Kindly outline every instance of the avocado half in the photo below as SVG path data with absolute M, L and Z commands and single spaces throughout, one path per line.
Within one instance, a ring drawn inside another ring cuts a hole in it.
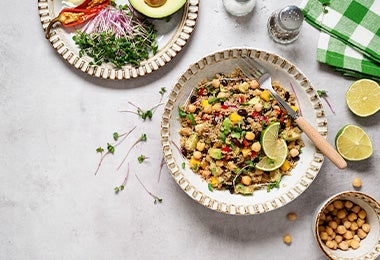
M 144 0 L 129 0 L 129 2 L 132 6 L 134 9 L 148 17 L 153 18 L 163 18 L 168 16 L 178 11 L 186 2 L 186 0 L 167 0 L 162 6 L 156 7 L 152 7 L 147 4 Z

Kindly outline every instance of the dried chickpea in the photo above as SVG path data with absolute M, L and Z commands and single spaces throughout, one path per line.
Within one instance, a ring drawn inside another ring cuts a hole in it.
M 325 241 L 328 239 L 328 234 L 325 232 L 320 232 L 320 238 Z
M 366 224 L 363 224 L 361 228 L 364 232 L 368 233 L 370 230 L 370 225 L 368 223 L 364 223 Z
M 347 230 L 346 229 L 343 225 L 339 225 L 336 230 L 338 231 L 336 232 L 342 235 L 345 234 Z
M 363 210 L 362 210 L 358 212 L 358 216 L 359 218 L 364 219 L 366 218 L 366 212 Z
M 331 249 L 336 249 L 338 245 L 338 243 L 334 240 L 330 240 L 332 241 L 327 241 L 326 244 L 327 247 Z
M 362 182 L 360 178 L 357 177 L 353 179 L 352 183 L 353 187 L 358 188 L 360 188 L 362 186 Z
M 325 226 L 320 225 L 319 227 L 318 225 L 318 231 L 320 232 L 324 232 L 325 230 Z
M 329 227 L 331 227 L 333 230 L 337 228 L 338 224 L 336 221 L 331 221 L 328 223 Z
M 360 206 L 356 205 L 352 207 L 351 211 L 355 213 L 357 213 L 361 210 Z
M 355 231 L 359 228 L 357 223 L 355 222 L 349 222 L 351 223 L 350 228 L 352 231 Z
M 348 240 L 352 239 L 353 237 L 353 235 L 351 231 L 347 231 L 347 232 L 343 234 L 343 237 Z
M 353 207 L 353 203 L 351 201 L 347 200 L 344 202 L 344 204 L 345 208 L 350 209 Z
M 350 213 L 347 217 L 349 221 L 353 222 L 354 221 L 357 219 L 357 214 L 353 213 Z
M 287 216 L 288 219 L 292 221 L 296 220 L 297 218 L 297 217 L 296 213 L 288 213 Z
M 343 239 L 344 238 L 340 235 L 336 235 L 335 237 L 335 241 L 338 243 L 340 243 Z
M 334 205 L 332 204 L 330 204 L 325 208 L 329 211 L 333 211 L 334 209 Z
M 354 249 L 358 249 L 360 246 L 360 242 L 354 239 L 352 241 L 351 239 L 350 246 L 350 247 Z
M 357 234 L 360 239 L 363 239 L 367 236 L 366 231 L 365 233 L 362 229 L 358 229 Z
M 364 219 L 359 218 L 359 220 L 358 218 L 356 222 L 358 226 L 359 227 L 363 227 L 361 226 L 365 223 Z
M 342 219 L 346 217 L 347 213 L 348 212 L 344 209 L 342 209 L 338 211 L 336 215 L 338 219 Z
M 349 229 L 351 227 L 352 223 L 349 221 L 347 220 L 343 222 L 344 227 L 347 229 Z
M 342 201 L 341 200 L 337 200 L 333 202 L 334 207 L 337 209 L 343 209 L 344 205 Z
M 330 236 L 334 233 L 333 229 L 331 227 L 327 226 L 326 229 L 326 233 Z
M 347 242 L 345 241 L 343 241 L 339 243 L 338 246 L 340 249 L 345 251 L 348 250 L 349 246 Z
M 290 245 L 292 241 L 292 237 L 290 235 L 286 235 L 284 236 L 283 237 L 283 242 L 289 245 L 289 243 Z
M 354 235 L 353 240 L 359 241 L 359 243 L 361 239 L 357 236 L 359 235 Z

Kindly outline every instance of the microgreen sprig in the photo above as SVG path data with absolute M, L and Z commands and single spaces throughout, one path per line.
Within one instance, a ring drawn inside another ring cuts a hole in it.
M 319 95 L 327 104 L 334 115 L 336 114 L 332 106 L 327 97 L 327 91 L 325 90 L 317 90 L 318 97 Z
M 141 135 L 133 144 L 130 148 L 120 164 L 117 168 L 117 170 L 119 170 L 127 158 L 132 149 L 140 142 L 146 141 L 147 139 L 147 137 L 145 133 Z
M 116 194 L 120 191 L 124 190 L 124 188 L 126 185 L 129 175 L 130 170 L 129 163 L 128 165 L 127 172 L 122 184 L 120 186 L 116 186 L 114 189 L 114 190 Z
M 135 175 L 138 181 L 144 189 L 154 200 L 154 204 L 160 203 L 162 202 L 162 198 L 159 198 L 159 197 L 155 195 L 147 189 L 140 179 L 137 175 L 136 173 Z
M 95 172 L 95 176 L 97 174 L 105 157 L 110 154 L 114 154 L 115 150 L 115 146 L 116 147 L 124 141 L 129 135 L 131 133 L 136 129 L 136 126 L 129 131 L 122 134 L 119 134 L 116 132 L 113 133 L 113 138 L 115 141 L 119 141 L 114 144 L 107 143 L 107 151 L 105 152 L 104 148 L 100 147 L 99 146 L 96 150 L 97 153 L 100 153 L 100 159 L 97 168 Z M 123 138 L 119 140 L 120 137 L 124 137 Z
M 144 162 L 147 158 L 148 159 L 150 158 L 142 154 L 140 156 L 139 155 L 137 159 L 140 164 Z

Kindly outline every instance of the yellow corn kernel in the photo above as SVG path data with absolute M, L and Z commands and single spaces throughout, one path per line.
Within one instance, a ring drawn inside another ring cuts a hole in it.
M 230 118 L 230 119 L 232 123 L 236 123 L 240 121 L 241 119 L 242 121 L 242 117 L 236 113 L 232 113 L 229 118 Z
M 217 178 L 213 176 L 211 180 L 211 185 L 213 185 L 213 186 L 218 184 L 218 179 Z
M 208 102 L 208 100 L 202 100 L 201 103 L 203 107 L 210 105 Z
M 291 107 L 296 113 L 298 111 L 298 107 L 292 105 Z
M 198 160 L 192 157 L 189 161 L 190 166 L 191 168 L 195 166 L 200 164 L 201 163 L 200 160 Z
M 285 161 L 281 167 L 281 170 L 284 171 L 288 171 L 290 168 L 290 164 L 288 160 L 285 160 Z
M 248 157 L 250 155 L 251 151 L 249 148 L 243 148 L 241 151 L 243 157 Z
M 260 96 L 263 100 L 268 101 L 270 100 L 270 96 L 271 96 L 270 92 L 268 90 L 264 90 L 264 92 L 263 90 Z

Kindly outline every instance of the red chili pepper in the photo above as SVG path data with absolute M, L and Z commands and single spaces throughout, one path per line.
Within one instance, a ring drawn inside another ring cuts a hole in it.
M 109 5 L 110 0 L 87 0 L 80 5 L 74 8 L 66 8 L 62 9 L 58 16 L 52 20 L 50 22 L 46 30 L 46 35 L 45 33 L 46 38 L 50 38 L 50 31 L 52 27 L 56 22 L 60 22 L 64 27 L 69 27 L 79 25 L 86 22 L 95 16 L 101 10 L 105 7 Z
M 244 147 L 248 147 L 249 145 L 249 144 L 248 140 L 244 139 L 243 141 L 243 145 Z
M 244 96 L 239 96 L 238 99 L 239 104 L 240 103 L 244 103 L 245 99 Z
M 257 156 L 257 152 L 253 151 L 251 151 L 251 157 L 254 158 Z
M 228 109 L 228 106 L 224 105 L 221 105 L 221 108 L 224 109 Z

